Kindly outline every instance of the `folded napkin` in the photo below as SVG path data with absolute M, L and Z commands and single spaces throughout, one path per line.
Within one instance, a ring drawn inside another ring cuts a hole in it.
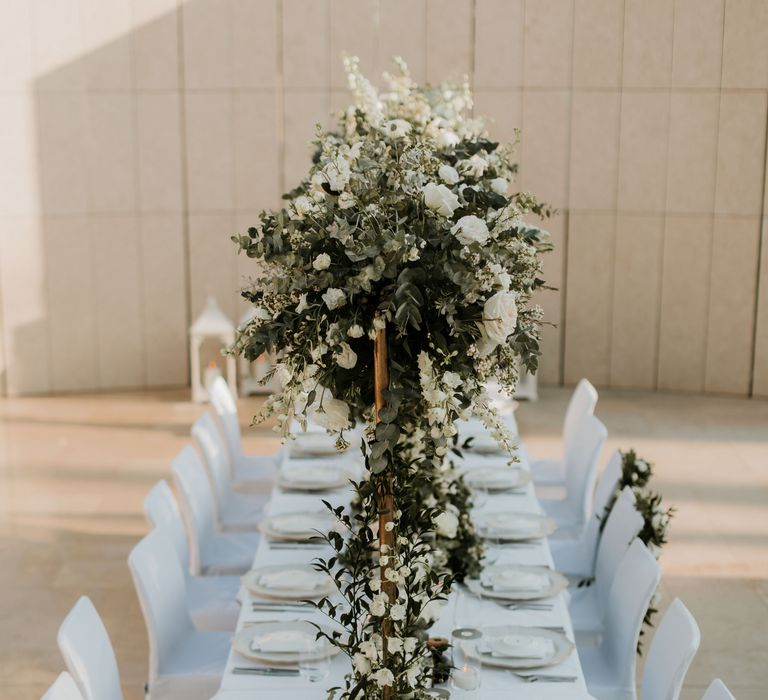
M 324 575 L 313 571 L 309 571 L 305 569 L 288 569 L 279 571 L 261 574 L 258 578 L 259 584 L 269 589 L 276 590 L 311 589 L 315 589 L 322 585 L 323 581 Z
M 540 532 L 540 522 L 536 519 L 514 514 L 498 514 L 487 522 L 486 529 L 490 532 L 501 534 L 505 532 L 512 532 L 526 534 L 534 534 Z
M 272 521 L 272 527 L 275 531 L 286 534 L 295 534 L 314 533 L 314 530 L 322 530 L 328 525 L 323 518 L 317 516 L 292 513 L 283 517 L 279 516 Z
M 527 572 L 511 570 L 503 570 L 499 571 L 487 570 L 481 574 L 481 581 L 484 586 L 492 588 L 495 591 L 509 591 L 532 592 L 543 590 L 549 586 L 549 575 L 543 572 Z
M 547 638 L 519 633 L 507 635 L 503 637 L 484 640 L 482 647 L 482 652 L 498 658 L 512 658 L 541 660 L 552 656 L 556 650 L 553 640 Z
M 291 467 L 284 470 L 282 476 L 286 481 L 299 483 L 304 482 L 335 483 L 339 480 L 339 472 L 337 471 L 325 468 L 319 468 L 312 466 Z
M 257 652 L 280 653 L 299 653 L 305 648 L 311 638 L 304 630 L 286 629 L 266 633 L 255 637 L 251 640 L 250 649 Z

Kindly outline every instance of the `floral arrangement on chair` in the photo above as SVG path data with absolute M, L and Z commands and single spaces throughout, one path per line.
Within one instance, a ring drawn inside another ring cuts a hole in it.
M 661 494 L 653 491 L 648 486 L 653 475 L 653 464 L 637 456 L 635 450 L 631 449 L 621 453 L 622 463 L 622 475 L 617 486 L 615 497 L 608 505 L 601 526 L 604 524 L 618 494 L 629 485 L 635 496 L 635 507 L 643 517 L 643 526 L 638 536 L 656 558 L 660 558 L 663 545 L 667 543 L 667 531 L 675 509 L 663 507 Z M 649 627 L 653 626 L 653 618 L 658 611 L 657 606 L 660 599 L 660 592 L 656 591 L 644 619 L 644 625 Z M 638 654 L 642 649 L 642 638 L 638 643 Z M 642 637 L 645 632 L 644 628 L 640 633 Z
M 233 238 L 243 252 L 258 261 L 258 273 L 242 295 L 256 306 L 253 320 L 241 329 L 235 350 L 250 360 L 272 352 L 283 389 L 267 401 L 263 415 L 277 416 L 277 430 L 290 439 L 293 420 L 305 425 L 308 415 L 336 435 L 339 448 L 349 446 L 345 431 L 361 421 L 366 426 L 362 446 L 367 476 L 355 485 L 357 510 L 334 509 L 345 533 L 331 532 L 325 537 L 337 555 L 315 565 L 333 577 L 345 604 L 325 598 L 318 606 L 345 630 L 330 638 L 353 662 L 341 698 L 420 697 L 431 682 L 432 664 L 427 632 L 453 579 L 476 567 L 482 549 L 468 516 L 469 494 L 452 464 L 457 420 L 477 415 L 511 457 L 512 441 L 483 387 L 493 380 L 513 393 L 519 362 L 533 373 L 537 369 L 542 311 L 531 299 L 542 286 L 540 254 L 550 249 L 547 233 L 523 220 L 525 215 L 547 216 L 551 211 L 528 193 L 510 193 L 516 169 L 511 162 L 512 146 L 490 141 L 481 120 L 470 116 L 472 101 L 467 85 L 418 86 L 401 60 L 382 94 L 360 73 L 357 60 L 349 57 L 345 64 L 355 103 L 340 115 L 337 131 L 317 133 L 315 158 L 307 178 L 288 195 L 284 209 L 262 213 L 260 224 Z

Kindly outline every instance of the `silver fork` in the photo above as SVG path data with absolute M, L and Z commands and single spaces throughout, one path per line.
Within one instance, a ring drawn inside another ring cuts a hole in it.
M 577 678 L 576 676 L 572 676 L 548 674 L 523 674 L 512 671 L 509 671 L 511 674 L 527 683 L 543 682 L 548 683 L 569 683 L 576 682 Z

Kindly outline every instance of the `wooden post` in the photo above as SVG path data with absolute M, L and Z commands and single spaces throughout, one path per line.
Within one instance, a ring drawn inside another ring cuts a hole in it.
M 392 490 L 392 471 L 388 469 L 377 476 L 379 500 L 379 526 L 378 530 L 381 555 L 381 547 L 386 545 L 386 556 L 390 557 L 394 555 L 395 530 L 388 530 L 387 525 L 393 521 L 394 509 L 394 502 Z M 376 422 L 380 422 L 379 413 L 385 406 L 384 391 L 388 389 L 389 382 L 387 340 L 386 327 L 378 332 L 374 340 L 374 379 Z M 386 593 L 391 605 L 396 599 L 396 588 L 394 583 L 387 580 L 386 573 L 388 566 L 382 565 L 381 569 L 382 591 Z M 381 634 L 383 646 L 382 652 L 385 662 L 387 657 L 387 639 L 390 635 L 391 621 L 387 615 L 382 620 Z M 394 688 L 388 686 L 383 689 L 383 700 L 388 700 L 394 697 Z

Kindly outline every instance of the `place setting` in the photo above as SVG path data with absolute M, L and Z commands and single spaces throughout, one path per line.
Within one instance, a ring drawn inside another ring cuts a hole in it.
M 318 626 L 303 620 L 288 620 L 282 621 L 266 620 L 250 622 L 239 631 L 232 639 L 232 649 L 244 661 L 236 660 L 231 672 L 236 675 L 255 675 L 281 678 L 302 677 L 311 682 L 316 682 L 327 678 L 330 672 L 331 660 L 341 651 L 338 647 L 331 644 L 322 636 L 318 637 L 319 629 L 329 635 L 333 632 L 329 626 Z
M 348 486 L 352 471 L 338 465 L 338 459 L 335 463 L 328 459 L 317 460 L 302 459 L 295 462 L 290 462 L 283 466 L 277 475 L 277 486 L 286 491 L 318 493 L 335 491 Z
M 248 593 L 264 600 L 252 600 L 251 608 L 287 607 L 294 601 L 292 607 L 301 608 L 308 607 L 307 603 L 299 602 L 318 598 L 331 594 L 335 589 L 333 581 L 327 574 L 315 570 L 311 565 L 291 564 L 277 564 L 255 567 L 242 576 L 241 581 Z
M 532 512 L 500 512 L 487 513 L 479 512 L 475 519 L 477 529 L 481 536 L 487 540 L 493 545 L 518 544 L 531 543 L 549 536 L 557 530 L 557 524 L 552 518 Z
M 465 583 L 468 590 L 480 598 L 495 600 L 501 603 L 517 604 L 512 607 L 519 609 L 546 610 L 551 609 L 551 603 L 542 603 L 537 606 L 531 604 L 535 601 L 553 598 L 568 587 L 568 580 L 564 575 L 545 566 L 540 566 L 517 564 L 495 564 L 485 567 L 479 578 L 467 579 Z
M 313 512 L 299 511 L 291 511 L 267 516 L 262 519 L 259 525 L 261 531 L 269 540 L 268 545 L 270 549 L 281 549 L 322 548 L 326 546 L 323 535 L 340 527 L 338 523 L 328 511 L 317 511 Z
M 464 482 L 472 491 L 483 492 L 489 495 L 496 494 L 520 492 L 524 491 L 531 482 L 531 476 L 529 471 L 519 466 L 510 465 L 505 463 L 491 466 L 478 466 L 464 469 Z

